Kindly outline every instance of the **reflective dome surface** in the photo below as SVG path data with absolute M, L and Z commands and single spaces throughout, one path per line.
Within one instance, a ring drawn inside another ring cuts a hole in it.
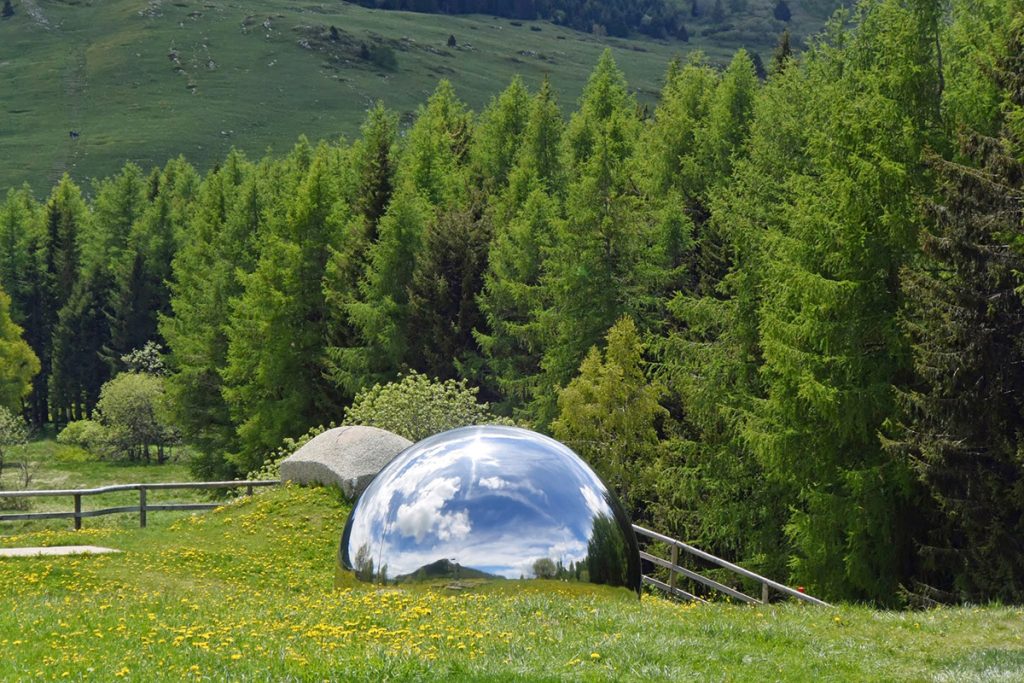
M 591 468 L 566 446 L 538 433 L 514 427 L 483 426 L 461 428 L 432 436 L 407 448 L 381 471 L 357 501 L 349 517 L 339 548 L 339 566 L 362 580 L 389 583 L 444 579 L 517 579 L 550 578 L 626 587 L 639 592 L 641 579 L 638 548 L 629 519 L 614 496 Z

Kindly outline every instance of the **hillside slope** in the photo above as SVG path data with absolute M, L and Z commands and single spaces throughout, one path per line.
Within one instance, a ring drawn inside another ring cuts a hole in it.
M 290 487 L 259 494 L 203 515 L 156 514 L 145 529 L 131 528 L 131 520 L 92 523 L 81 532 L 51 530 L 0 538 L 2 547 L 94 543 L 125 551 L 120 555 L 0 560 L 0 678 L 4 680 L 347 680 L 639 680 L 822 681 L 1021 680 L 1024 667 L 1019 608 L 949 608 L 920 612 L 886 612 L 851 606 L 828 609 L 789 604 L 751 607 L 722 604 L 681 605 L 647 594 L 640 602 L 627 591 L 554 581 L 502 582 L 489 591 L 448 592 L 439 586 L 423 589 L 383 589 L 352 581 L 340 591 L 333 586 L 334 558 L 347 511 L 328 490 Z
M 643 101 L 654 101 L 667 63 L 673 57 L 699 48 L 720 63 L 742 45 L 767 57 L 785 24 L 772 18 L 772 0 L 747 0 L 744 12 L 712 26 L 707 17 L 693 20 L 690 42 L 603 38 L 542 22 L 522 22 L 475 15 L 454 17 L 366 9 L 355 4 L 273 0 L 260 3 L 257 15 L 250 5 L 194 0 L 14 0 L 15 14 L 0 21 L 0 191 L 26 181 L 42 194 L 66 171 L 80 181 L 113 173 L 128 159 L 149 168 L 181 153 L 205 171 L 234 145 L 253 155 L 288 148 L 301 133 L 313 139 L 354 134 L 368 105 L 378 98 L 408 118 L 442 78 L 449 78 L 472 108 L 478 110 L 518 72 L 533 87 L 548 73 L 565 106 L 573 104 L 601 51 L 608 45 Z M 798 36 L 816 30 L 836 0 L 794 0 L 790 29 Z

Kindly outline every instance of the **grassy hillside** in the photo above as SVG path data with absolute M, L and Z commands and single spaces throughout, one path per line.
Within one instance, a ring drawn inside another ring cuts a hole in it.
M 288 148 L 301 133 L 314 139 L 355 134 L 367 106 L 378 98 L 409 117 L 442 77 L 452 80 L 462 97 L 477 111 L 518 72 L 534 87 L 547 73 L 567 107 L 574 103 L 601 50 L 609 46 L 643 101 L 653 102 L 671 56 L 699 49 L 721 62 L 742 45 L 768 56 L 784 24 L 771 18 L 772 0 L 748 0 L 742 14 L 729 14 L 723 24 L 709 24 L 707 16 L 693 20 L 691 42 L 605 39 L 539 22 L 517 22 L 480 16 L 454 17 L 369 10 L 348 3 L 270 0 L 255 5 L 209 0 L 14 0 L 15 15 L 0 21 L 0 191 L 27 181 L 41 195 L 65 170 L 81 181 L 114 173 L 127 159 L 149 168 L 181 153 L 205 171 L 234 145 L 253 155 Z M 818 30 L 835 0 L 792 0 L 791 30 L 800 36 Z M 370 50 L 390 50 L 398 64 L 391 70 L 359 56 L 363 43 Z M 448 35 L 456 37 L 456 48 L 447 47 Z
M 329 490 L 288 487 L 231 504 L 211 513 L 192 516 L 154 515 L 147 530 L 113 526 L 74 532 L 52 531 L 0 537 L 0 546 L 91 543 L 123 549 L 123 555 L 0 560 L 0 680 L 197 680 L 542 680 L 568 678 L 590 680 L 957 680 L 1020 680 L 1024 675 L 1023 610 L 1010 608 L 944 609 L 920 613 L 881 612 L 859 607 L 821 609 L 795 605 L 750 608 L 730 605 L 687 606 L 648 596 L 639 602 L 623 590 L 581 592 L 577 586 L 545 581 L 508 583 L 513 589 L 455 595 L 433 590 L 379 589 L 359 583 L 333 588 L 334 556 L 347 509 Z

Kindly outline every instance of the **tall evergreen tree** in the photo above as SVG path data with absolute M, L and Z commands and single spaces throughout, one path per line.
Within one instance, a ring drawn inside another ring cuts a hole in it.
M 479 305 L 486 324 L 477 329 L 476 338 L 484 356 L 487 367 L 487 380 L 504 399 L 503 412 L 519 411 L 533 396 L 538 376 L 541 372 L 542 338 L 538 317 L 545 307 L 544 289 L 541 285 L 542 259 L 552 245 L 558 211 L 557 204 L 540 187 L 536 187 L 515 217 L 509 222 L 496 227 L 489 254 Z
M 29 246 L 33 232 L 38 231 L 40 225 L 39 208 L 27 185 L 20 189 L 10 189 L 3 204 L 0 204 L 0 286 L 4 287 L 12 300 L 11 309 L 12 318 L 16 321 L 23 320 L 24 297 L 31 288 L 31 280 L 35 272 L 32 253 Z
M 497 231 L 514 218 L 539 183 L 541 188 L 552 197 L 563 197 L 565 190 L 565 180 L 562 156 L 562 138 L 565 125 L 549 81 L 545 78 L 538 92 L 531 100 L 521 143 L 515 158 L 513 167 L 509 173 L 508 184 L 500 195 L 492 200 L 493 218 Z
M 359 294 L 343 308 L 353 332 L 354 343 L 347 346 L 331 346 L 325 351 L 329 377 L 335 385 L 352 396 L 362 388 L 390 380 L 399 372 L 409 368 L 408 351 L 411 338 L 408 322 L 408 290 L 426 228 L 434 213 L 429 203 L 417 190 L 411 180 L 407 179 L 398 188 L 387 212 L 379 224 L 378 239 L 368 248 L 366 269 L 359 282 Z
M 528 121 L 530 106 L 530 96 L 520 77 L 516 76 L 505 90 L 491 101 L 480 117 L 474 129 L 470 151 L 471 163 L 477 184 L 489 195 L 499 193 L 506 184 L 519 150 Z
M 409 182 L 435 206 L 457 205 L 465 196 L 467 185 L 465 177 L 472 131 L 472 118 L 465 105 L 458 99 L 450 82 L 443 79 L 424 107 L 419 108 L 417 119 L 408 133 L 399 168 L 399 182 Z
M 376 237 L 376 225 L 384 214 L 390 201 L 393 190 L 395 169 L 397 162 L 397 137 L 398 119 L 396 114 L 387 110 L 379 101 L 369 112 L 361 128 L 361 138 L 353 144 L 351 177 L 355 180 L 353 196 L 347 198 L 355 214 L 365 219 L 367 236 L 372 242 Z
M 469 366 L 475 365 L 476 347 L 472 332 L 479 323 L 480 313 L 477 301 L 487 260 L 490 237 L 490 221 L 471 208 L 445 211 L 427 225 L 408 289 L 409 364 L 415 369 L 442 380 L 454 379 L 459 372 L 470 373 Z
M 904 464 L 883 452 L 877 434 L 884 420 L 892 414 L 892 386 L 907 374 L 906 350 L 896 325 L 898 272 L 913 248 L 917 223 L 914 193 L 928 189 L 921 152 L 934 133 L 938 75 L 935 49 L 939 10 L 931 2 L 912 7 L 885 0 L 861 7 L 859 27 L 850 35 L 834 35 L 836 47 L 820 49 L 806 55 L 807 96 L 794 113 L 806 130 L 809 165 L 785 180 L 790 196 L 782 229 L 768 232 L 760 326 L 766 399 L 756 403 L 745 435 L 770 475 L 793 485 L 798 493 L 786 531 L 797 549 L 792 562 L 795 578 L 827 595 L 889 601 L 910 569 L 911 476 Z
M 185 233 L 188 216 L 187 206 L 196 193 L 197 177 L 194 170 L 182 159 L 169 161 L 164 171 L 155 171 L 150 180 L 147 202 L 131 225 L 129 234 L 112 267 L 114 285 L 109 302 L 110 339 L 103 353 L 113 370 L 121 370 L 121 357 L 151 341 L 163 344 L 158 329 L 159 316 L 170 314 L 170 292 L 168 283 L 171 277 L 172 262 Z
M 28 413 L 30 420 L 39 427 L 50 419 L 50 405 L 48 387 L 52 364 L 52 338 L 59 311 L 70 297 L 78 279 L 81 257 L 81 229 L 89 220 L 88 209 L 77 186 L 66 174 L 53 190 L 44 207 L 42 229 L 31 236 L 29 249 L 34 255 L 33 274 L 30 279 L 23 309 L 25 337 L 41 364 L 41 370 L 35 377 Z
M 212 478 L 230 478 L 244 473 L 226 459 L 224 454 L 237 451 L 237 438 L 227 405 L 222 394 L 223 380 L 220 373 L 227 364 L 228 339 L 225 322 L 230 312 L 229 302 L 243 292 L 237 274 L 251 272 L 255 265 L 257 243 L 265 222 L 265 206 L 270 194 L 265 167 L 259 172 L 237 151 L 232 150 L 220 167 L 206 177 L 199 188 L 181 247 L 173 259 L 170 303 L 172 315 L 161 317 L 160 331 L 168 346 L 171 373 L 166 382 L 175 420 L 200 453 L 191 462 L 196 475 Z
M 243 294 L 233 302 L 228 328 L 227 366 L 221 371 L 225 382 L 223 392 L 237 427 L 240 449 L 233 459 L 243 472 L 257 468 L 285 437 L 299 435 L 315 425 L 339 418 L 337 396 L 324 377 L 322 350 L 326 335 L 327 314 L 322 281 L 331 249 L 338 246 L 342 227 L 350 218 L 349 208 L 340 199 L 338 175 L 344 173 L 337 150 L 322 144 L 314 151 L 311 163 L 286 211 L 269 222 L 254 272 L 242 276 Z
M 1024 411 L 1024 305 L 1020 293 L 1024 251 L 1024 140 L 1007 127 L 999 138 L 965 133 L 961 140 L 962 163 L 933 159 L 942 190 L 929 208 L 929 226 L 922 233 L 923 258 L 912 262 L 902 273 L 901 284 L 907 303 L 903 325 L 912 339 L 914 367 L 919 380 L 898 394 L 904 415 L 893 450 L 907 455 L 934 506 L 935 514 L 920 542 L 923 565 L 921 584 L 935 590 L 928 597 L 976 601 L 998 600 L 1018 602 L 1024 597 L 1024 444 L 1020 434 Z M 1019 53 L 1024 41 L 1024 13 L 1011 24 L 1003 59 L 999 60 L 996 81 L 1005 95 L 1004 112 L 1024 111 L 1024 62 Z

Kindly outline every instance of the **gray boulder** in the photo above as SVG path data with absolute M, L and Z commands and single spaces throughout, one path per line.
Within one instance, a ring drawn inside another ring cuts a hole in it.
M 380 470 L 400 452 L 412 444 L 408 439 L 382 429 L 366 426 L 346 426 L 331 429 L 315 437 L 281 462 L 280 467 L 281 479 L 303 484 L 337 485 L 350 500 L 359 496 Z

